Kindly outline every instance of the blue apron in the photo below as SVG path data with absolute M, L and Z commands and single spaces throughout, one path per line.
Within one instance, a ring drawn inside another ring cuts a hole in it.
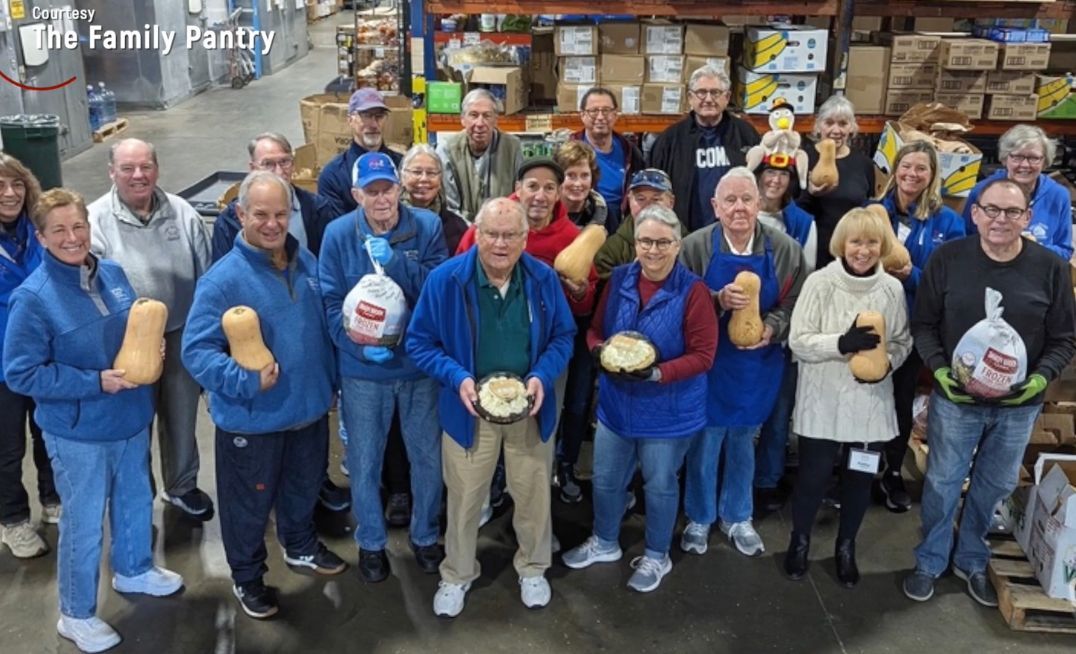
M 780 388 L 785 362 L 781 345 L 776 343 L 754 350 L 743 350 L 732 344 L 728 336 L 728 326 L 732 312 L 726 312 L 720 320 L 718 346 L 714 364 L 708 374 L 709 389 L 707 403 L 708 425 L 722 427 L 749 427 L 763 424 L 771 412 Z M 757 274 L 761 280 L 759 304 L 762 315 L 778 305 L 780 293 L 771 241 L 764 237 L 765 254 L 743 256 L 721 252 L 723 232 L 719 225 L 712 233 L 713 254 L 706 271 L 704 279 L 709 288 L 716 291 L 731 283 L 739 272 L 749 270 Z

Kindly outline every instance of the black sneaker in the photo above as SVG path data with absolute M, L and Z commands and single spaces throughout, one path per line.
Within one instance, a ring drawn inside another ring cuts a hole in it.
M 385 512 L 385 517 L 389 526 L 394 527 L 406 527 L 410 524 L 411 514 L 411 504 L 410 495 L 406 493 L 394 493 L 389 496 Z
M 506 490 L 506 473 L 504 465 L 499 462 L 495 469 L 491 484 L 490 495 L 490 501 L 492 508 L 496 509 L 502 506 L 508 494 Z
M 180 509 L 187 514 L 194 517 L 203 517 L 209 515 L 213 508 L 213 503 L 207 494 L 196 488 L 181 495 L 171 495 L 166 492 L 162 492 L 162 500 Z
M 890 512 L 897 513 L 907 512 L 911 507 L 912 501 L 905 487 L 900 470 L 886 470 L 881 479 L 880 484 L 880 488 L 885 500 L 885 506 Z
M 378 583 L 384 581 L 389 575 L 390 570 L 387 556 L 385 550 L 369 551 L 359 549 L 359 560 L 358 564 L 360 576 L 366 583 Z
M 968 594 L 977 602 L 982 605 L 988 607 L 998 607 L 998 597 L 994 587 L 985 571 L 981 571 L 969 574 L 954 565 L 952 568 L 954 575 L 960 579 L 966 581 Z
M 328 549 L 319 541 L 313 554 L 298 556 L 291 556 L 285 552 L 285 561 L 288 565 L 310 569 L 321 575 L 336 575 L 347 569 L 347 563 Z
M 924 602 L 928 601 L 933 597 L 935 580 L 934 578 L 926 574 L 916 570 L 904 578 L 902 585 L 903 592 L 908 598 L 918 602 Z
M 264 585 L 262 580 L 239 585 L 233 585 L 233 593 L 239 602 L 244 612 L 249 616 L 256 619 L 266 619 L 278 613 L 278 606 L 275 589 Z
M 318 499 L 320 504 L 328 510 L 336 512 L 347 510 L 351 506 L 350 489 L 336 486 L 330 479 L 326 478 L 323 482 L 319 492 Z
M 784 495 L 779 488 L 754 488 L 754 507 L 756 511 L 766 514 L 772 513 L 780 510 L 786 501 Z
M 426 546 L 418 546 L 411 542 L 411 545 L 416 561 L 424 573 L 433 574 L 439 572 L 439 566 L 445 555 L 444 549 L 440 544 L 436 543 Z
M 558 482 L 560 489 L 559 497 L 562 502 L 569 504 L 579 503 L 582 499 L 582 490 L 575 476 L 574 465 L 569 463 L 559 463 L 557 471 Z

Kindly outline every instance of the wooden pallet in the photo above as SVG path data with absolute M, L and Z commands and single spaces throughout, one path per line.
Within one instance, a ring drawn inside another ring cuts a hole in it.
M 1066 600 L 1051 598 L 1045 594 L 1028 560 L 1016 542 L 1008 539 L 991 540 L 992 557 L 989 564 L 989 575 L 998 595 L 1000 612 L 1012 630 L 1076 634 L 1076 609 Z
M 103 125 L 93 133 L 93 139 L 95 143 L 99 143 L 126 130 L 128 126 L 128 120 L 125 118 L 119 118 L 116 120 Z

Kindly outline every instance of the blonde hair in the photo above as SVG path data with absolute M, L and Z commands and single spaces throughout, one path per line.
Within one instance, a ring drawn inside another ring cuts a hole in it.
M 880 239 L 881 245 L 880 257 L 888 256 L 892 248 L 892 226 L 878 214 L 865 208 L 854 208 L 847 212 L 836 225 L 829 246 L 829 250 L 832 256 L 838 259 L 844 259 L 845 245 L 850 238 L 857 236 Z
M 0 152 L 0 176 L 10 177 L 23 182 L 25 189 L 23 209 L 27 214 L 31 213 L 41 194 L 41 187 L 36 177 L 21 161 L 6 153 Z
M 591 146 L 581 141 L 571 140 L 560 145 L 554 156 L 554 160 L 565 171 L 570 167 L 585 163 L 591 171 L 592 189 L 597 187 L 600 172 L 595 151 Z
M 88 211 L 83 196 L 77 192 L 66 188 L 59 187 L 48 190 L 40 196 L 32 211 L 31 218 L 36 230 L 41 233 L 45 232 L 47 225 L 47 217 L 55 209 L 73 205 L 78 209 L 84 219 L 88 220 Z
M 923 153 L 927 155 L 931 171 L 930 180 L 918 199 L 914 218 L 923 221 L 927 219 L 942 207 L 943 203 L 941 195 L 941 181 L 938 156 L 936 150 L 932 144 L 926 141 L 914 141 L 905 144 L 896 154 L 892 168 L 892 172 L 886 185 L 878 199 L 882 199 L 896 188 L 896 171 L 902 159 L 909 154 L 918 153 Z

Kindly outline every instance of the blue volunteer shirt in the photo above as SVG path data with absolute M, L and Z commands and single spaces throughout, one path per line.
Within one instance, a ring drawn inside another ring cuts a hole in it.
M 612 150 L 608 153 L 603 153 L 595 148 L 600 175 L 596 189 L 605 200 L 608 207 L 619 207 L 622 202 L 626 169 L 626 157 L 623 146 L 618 138 L 612 138 Z
M 715 127 L 698 126 L 700 136 L 694 156 L 696 173 L 694 205 L 687 226 L 689 232 L 693 232 L 712 223 L 715 219 L 711 201 L 718 182 L 725 173 L 732 167 L 724 146 L 730 121 L 724 120 Z

